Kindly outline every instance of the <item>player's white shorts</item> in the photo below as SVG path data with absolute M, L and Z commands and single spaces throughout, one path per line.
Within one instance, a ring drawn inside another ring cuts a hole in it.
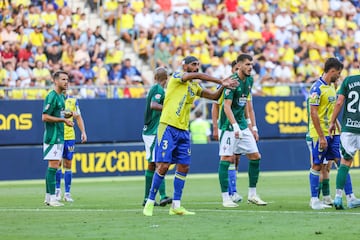
M 231 156 L 235 154 L 242 154 L 242 155 L 254 153 L 259 152 L 256 142 L 256 141 L 252 133 L 249 128 L 245 128 L 247 129 L 241 130 L 242 134 L 242 136 L 240 139 L 236 139 L 235 136 L 234 131 L 227 131 L 221 132 L 219 131 L 220 140 L 219 145 L 219 156 Z
M 43 159 L 46 160 L 62 160 L 64 147 L 64 144 L 50 144 L 52 145 L 46 144 L 44 142 L 43 147 Z
M 155 152 L 156 136 L 154 135 L 142 135 L 143 140 L 145 144 L 146 158 L 148 161 L 149 162 L 155 162 Z
M 353 159 L 355 155 L 356 151 L 360 149 L 360 134 L 358 134 L 347 132 L 342 132 L 340 136 L 341 146 L 341 156 L 345 159 Z

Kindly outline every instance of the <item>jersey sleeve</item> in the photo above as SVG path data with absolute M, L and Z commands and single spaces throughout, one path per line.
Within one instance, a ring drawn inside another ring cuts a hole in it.
M 224 97 L 224 99 L 231 99 L 232 101 L 234 94 L 234 90 L 233 90 L 226 88 L 225 88 L 223 93 Z
M 159 104 L 162 104 L 162 99 L 163 95 L 159 92 L 156 92 L 151 98 L 151 102 L 155 102 Z
M 75 102 L 75 111 L 77 115 L 81 115 L 81 111 L 79 105 L 78 99 L 76 99 Z
M 55 105 L 56 107 L 56 103 L 54 97 L 54 95 L 53 94 L 49 94 L 45 99 L 43 109 L 43 113 L 45 114 L 49 114 L 50 116 L 53 112 L 54 110 Z
M 311 88 L 310 92 L 309 101 L 309 105 L 318 106 L 320 105 L 320 100 L 321 92 L 320 88 L 316 85 L 315 85 Z

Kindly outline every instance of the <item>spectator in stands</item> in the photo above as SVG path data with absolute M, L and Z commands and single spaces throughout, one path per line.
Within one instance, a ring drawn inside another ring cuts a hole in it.
M 1 60 L 3 63 L 10 62 L 14 64 L 15 66 L 16 62 L 15 53 L 13 46 L 13 44 L 9 44 L 11 43 L 6 41 L 2 43 L 4 44 L 3 45 L 0 53 L 1 55 Z
M 62 48 L 58 45 L 60 44 L 53 43 L 47 47 L 45 53 L 48 60 L 48 65 L 50 69 L 53 69 L 54 67 L 54 65 L 61 63 L 62 53 Z
M 25 26 L 22 25 L 18 26 L 18 27 L 16 31 L 18 34 L 18 38 L 17 47 L 20 48 L 25 48 L 26 46 L 29 42 L 29 34 L 25 34 L 24 27 Z M 27 21 L 24 21 L 24 25 L 28 23 L 25 23 Z
M 182 47 L 177 47 L 175 52 L 172 56 L 171 65 L 171 69 L 174 71 L 179 71 L 179 69 L 182 65 L 182 60 L 184 59 L 184 55 Z
M 121 83 L 123 83 L 122 80 L 121 65 L 120 63 L 114 63 L 113 65 L 112 63 L 110 70 L 108 72 L 108 79 L 110 84 L 113 85 L 117 85 Z
M 6 75 L 8 80 L 7 84 L 8 84 L 9 87 L 15 87 L 17 82 L 19 78 L 18 75 L 15 70 L 14 64 L 12 62 L 8 61 L 9 62 L 5 62 Z M 18 84 L 20 85 L 20 81 Z
M 205 144 L 209 142 L 210 142 L 211 131 L 211 127 L 209 122 L 207 120 L 203 119 L 203 114 L 201 110 L 197 110 L 195 113 L 195 119 L 190 123 L 190 127 L 189 128 L 191 136 L 191 140 L 193 144 Z
M 59 28 L 58 24 L 57 19 L 58 18 L 56 12 L 52 3 L 47 3 L 45 8 L 43 12 L 41 14 L 41 22 L 45 25 L 49 24 L 54 26 L 57 31 Z
M 101 58 L 97 58 L 96 61 L 95 66 L 93 66 L 92 70 L 94 71 L 95 75 L 95 80 L 94 82 L 96 86 L 102 86 L 107 85 L 109 84 L 108 77 L 108 72 L 106 69 L 102 59 Z
M 219 58 L 220 57 L 213 57 L 211 61 L 211 66 L 208 68 L 207 69 L 206 73 L 214 77 L 218 78 L 223 79 L 226 77 L 231 76 L 228 73 L 224 64 Z
M 64 65 L 63 68 L 69 70 L 70 82 L 77 86 L 82 85 L 85 83 L 85 78 L 84 76 L 79 69 L 77 65 Z
M 100 43 L 106 42 L 106 40 L 102 34 L 101 33 L 101 26 L 97 26 L 93 34 L 95 36 L 96 42 L 102 42 Z
M 20 61 L 19 67 L 16 70 L 16 72 L 20 81 L 20 87 L 28 87 L 32 79 L 36 79 L 35 78 L 31 69 L 30 69 L 28 60 L 23 59 L 21 63 Z
M 143 60 L 145 64 L 148 61 L 151 49 L 150 44 L 150 42 L 147 37 L 145 32 L 142 30 L 140 30 L 139 35 L 139 36 L 134 42 L 134 43 L 133 47 L 139 58 Z
M 34 79 L 36 80 L 37 86 L 41 86 L 42 87 L 51 85 L 51 76 L 50 71 L 46 68 L 44 66 L 44 62 L 40 61 L 42 60 L 37 60 L 35 63 L 35 68 L 32 70 L 33 72 Z
M 74 47 L 66 43 L 66 44 L 63 45 L 63 49 L 61 58 L 61 62 L 63 66 L 68 65 L 73 65 L 74 63 Z
M 20 83 L 21 85 L 21 80 L 19 79 L 17 79 L 15 84 L 14 87 L 15 88 L 12 88 L 10 93 L 9 94 L 9 98 L 12 99 L 17 100 L 24 99 L 25 97 L 25 92 L 23 88 L 21 88 Z
M 72 22 L 72 12 L 70 7 L 64 7 L 60 9 L 58 16 L 58 20 L 59 30 L 60 32 L 64 32 L 69 24 L 70 26 Z
M 285 27 L 285 29 L 289 30 L 290 27 L 292 27 L 292 20 L 289 14 L 288 13 L 287 9 L 281 7 L 280 12 L 275 18 L 275 20 L 274 25 L 278 28 Z
M 170 52 L 174 53 L 174 50 L 175 52 L 178 47 L 183 48 L 185 42 L 182 33 L 182 28 L 178 27 L 174 27 L 171 32 L 170 39 L 170 45 L 169 43 Z
M 80 68 L 80 72 L 84 75 L 85 79 L 85 81 L 90 80 L 88 79 L 94 80 L 95 78 L 95 73 L 92 69 L 91 66 L 90 61 L 86 61 L 84 65 Z
M 179 12 L 175 11 L 173 14 L 169 14 L 167 18 L 166 19 L 165 23 L 165 27 L 169 28 L 173 28 L 173 27 L 177 28 L 181 28 L 183 25 L 183 20 L 182 16 Z
M 126 84 L 131 85 L 135 83 L 140 83 L 144 85 L 149 85 L 149 82 L 145 76 L 143 76 L 141 72 L 134 66 L 132 66 L 131 62 L 132 61 L 128 58 L 124 60 L 124 63 L 121 70 L 121 78 L 126 80 Z
M 165 23 L 165 16 L 161 8 L 158 4 L 155 4 L 155 6 L 153 8 L 154 11 L 151 14 L 152 21 L 155 28 L 160 29 L 164 27 Z
M 168 48 L 168 44 L 165 42 L 160 42 L 159 46 L 155 50 L 154 56 L 155 66 L 158 67 L 162 67 L 167 69 L 171 69 L 171 57 L 172 57 Z
M 75 51 L 74 58 L 74 64 L 78 66 L 80 70 L 80 68 L 86 63 L 84 62 L 90 62 L 91 59 L 90 58 L 89 52 L 87 51 L 87 47 L 86 43 L 84 43 Z
M 105 54 L 103 45 L 100 41 L 96 42 L 94 49 L 94 53 L 93 51 L 90 56 L 91 58 L 91 65 L 95 65 L 94 64 L 98 58 L 104 59 L 105 58 Z
M 4 87 L 8 86 L 9 77 L 8 79 L 7 75 L 7 72 L 5 68 L 3 68 L 3 65 L 1 61 L 0 62 L 0 87 Z M 2 96 L 3 97 L 0 97 L 1 98 L 4 98 L 4 92 Z
M 275 36 L 271 28 L 271 24 L 269 23 L 265 23 L 261 33 L 262 35 L 262 39 L 263 39 L 265 43 L 271 41 L 273 41 L 275 37 Z
M 18 34 L 14 31 L 14 27 L 12 23 L 10 22 L 5 22 L 5 27 L 1 32 L 0 37 L 3 42 L 16 43 L 17 43 L 18 39 Z
M 191 15 L 192 14 L 190 10 L 186 9 L 184 9 L 183 12 L 182 19 L 182 23 L 184 28 L 189 29 L 193 24 L 192 20 Z
M 104 16 L 105 20 L 107 23 L 109 27 L 109 29 L 114 29 L 115 18 L 117 15 L 117 11 L 119 6 L 117 0 L 106 0 L 103 7 L 104 11 Z
M 42 32 L 42 25 L 37 25 L 34 30 L 34 31 L 30 33 L 29 40 L 32 45 L 36 48 L 37 47 L 44 46 L 45 42 L 45 38 Z
M 87 50 L 91 56 L 94 52 L 95 45 L 96 43 L 96 39 L 91 28 L 87 28 L 87 30 L 81 33 L 80 37 L 78 41 L 78 43 L 81 47 L 82 44 L 85 44 L 87 46 Z
M 31 100 L 39 99 L 43 99 L 46 97 L 47 91 L 46 89 L 42 88 L 35 88 L 39 86 L 38 85 L 36 81 L 36 79 L 32 79 L 29 84 L 28 88 L 23 90 L 24 95 L 24 99 Z
M 68 26 L 67 24 L 66 30 L 62 33 L 60 37 L 61 37 L 61 44 L 64 45 L 66 43 L 73 46 L 75 42 L 75 34 L 73 33 L 72 26 L 70 23 Z
M 157 34 L 156 35 L 154 39 L 154 47 L 155 49 L 158 48 L 159 44 L 162 42 L 167 43 L 165 44 L 170 44 L 170 38 L 169 29 L 164 27 L 165 28 L 161 28 L 160 32 Z
M 44 29 L 43 33 L 45 42 L 45 47 L 46 47 L 53 44 L 60 44 L 60 36 L 58 35 L 58 31 L 54 29 L 54 26 L 50 24 L 47 24 Z
M 89 30 L 90 25 L 85 13 L 83 13 L 80 15 L 80 19 L 78 23 L 77 28 L 80 32 L 81 33 L 83 33 L 87 31 L 88 28 Z
M 35 4 L 31 4 L 28 9 L 28 13 L 25 17 L 30 26 L 34 27 L 35 26 L 39 25 L 41 23 L 41 19 L 40 10 Z
M 253 25 L 254 29 L 254 31 L 259 32 L 261 32 L 262 28 L 262 24 L 261 20 L 259 16 L 256 12 L 256 10 L 255 6 L 251 6 L 249 12 L 245 13 L 245 15 L 244 16 L 247 22 L 247 26 L 252 25 Z
M 105 55 L 105 64 L 109 67 L 113 64 L 117 63 L 121 63 L 122 62 L 124 53 L 123 52 L 121 49 L 121 48 L 117 42 L 119 40 L 115 40 L 114 46 L 108 47 L 108 48 Z
M 135 27 L 137 32 L 141 30 L 142 30 L 146 32 L 149 39 L 151 39 L 154 37 L 155 29 L 153 25 L 153 21 L 150 12 L 149 14 L 149 9 L 146 7 L 144 7 L 141 12 L 137 13 L 135 16 Z
M 134 23 L 134 17 L 132 13 L 130 8 L 129 8 L 128 4 L 124 4 L 122 7 L 122 12 L 119 13 L 117 25 L 117 31 L 120 32 L 120 37 L 127 43 L 131 43 L 133 38 L 135 38 Z
M 80 94 L 81 98 L 95 98 L 97 95 L 97 88 L 93 83 L 93 79 L 86 79 L 85 82 L 84 86 L 83 84 L 80 90 Z
M 31 67 L 35 66 L 34 65 L 34 61 L 33 56 L 31 49 L 32 51 L 32 45 L 29 43 L 28 43 L 25 48 L 20 48 L 17 55 L 17 61 L 20 62 L 23 60 L 28 60 Z

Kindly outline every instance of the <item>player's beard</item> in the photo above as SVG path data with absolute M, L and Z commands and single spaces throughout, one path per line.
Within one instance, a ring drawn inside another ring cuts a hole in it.
M 244 71 L 242 72 L 245 77 L 250 77 L 251 75 L 251 70 L 249 74 L 248 74 Z

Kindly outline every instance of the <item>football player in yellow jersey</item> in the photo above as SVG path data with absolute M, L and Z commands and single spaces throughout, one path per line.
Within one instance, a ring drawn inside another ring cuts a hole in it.
M 72 179 L 72 160 L 75 148 L 75 130 L 73 126 L 71 127 L 65 125 L 64 130 L 64 138 L 63 163 L 63 167 L 65 171 L 64 174 L 65 192 L 64 197 L 64 201 L 70 202 L 74 201 L 71 196 L 70 192 Z M 68 114 L 73 116 L 68 120 L 72 121 L 75 119 L 79 128 L 81 132 L 81 143 L 85 143 L 87 140 L 87 135 L 85 129 L 85 125 L 81 113 L 77 99 L 71 96 L 67 96 L 65 102 L 65 110 Z M 60 189 L 62 174 L 62 170 L 60 166 L 56 173 L 56 189 L 55 193 L 57 201 L 61 200 L 61 187 Z
M 332 113 L 333 113 L 336 100 L 336 92 L 332 83 L 335 83 L 339 77 L 344 66 L 337 58 L 328 58 L 325 63 L 323 75 L 313 84 L 310 90 L 308 102 L 309 106 L 309 130 L 308 134 L 310 138 L 309 141 L 310 142 L 309 147 L 311 154 L 312 161 L 309 176 L 311 194 L 310 207 L 315 210 L 323 209 L 328 207 L 330 207 L 319 200 L 319 194 L 320 172 L 323 167 L 325 167 L 324 160 L 340 159 L 340 141 L 339 136 L 335 137 L 331 137 L 327 130 L 329 126 Z M 322 184 L 329 184 L 327 179 L 325 183 L 325 177 L 323 177 Z M 323 191 L 323 196 L 329 196 L 330 194 Z
M 156 161 L 157 169 L 153 177 L 152 184 L 148 198 L 143 210 L 144 216 L 152 216 L 154 207 L 155 197 L 158 190 L 169 168 L 170 164 L 177 164 L 174 181 L 174 192 L 172 205 L 169 211 L 169 215 L 194 215 L 195 213 L 186 210 L 181 204 L 182 193 L 191 160 L 190 140 L 189 129 L 190 110 L 196 96 L 216 100 L 220 97 L 224 87 L 231 88 L 237 87 L 238 83 L 232 79 L 228 78 L 223 80 L 215 78 L 203 73 L 199 73 L 200 63 L 194 56 L 186 56 L 182 62 L 182 72 L 174 72 L 168 83 L 157 133 L 156 156 Z M 222 85 L 218 90 L 214 91 L 201 87 L 196 79 L 212 82 Z

